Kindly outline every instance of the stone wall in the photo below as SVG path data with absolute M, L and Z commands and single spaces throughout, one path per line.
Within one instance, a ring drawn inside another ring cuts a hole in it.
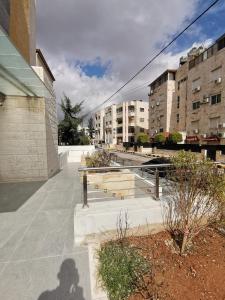
M 47 167 L 46 142 L 45 113 L 45 103 L 43 98 L 17 97 L 7 97 L 4 103 L 0 108 L 0 182 L 9 181 L 13 181 L 46 180 L 48 176 Z

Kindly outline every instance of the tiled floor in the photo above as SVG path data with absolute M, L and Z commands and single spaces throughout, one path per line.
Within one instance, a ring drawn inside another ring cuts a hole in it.
M 71 163 L 62 171 L 41 186 L 35 192 L 20 208 L 15 211 L 10 212 L 0 213 L 0 300 L 91 300 L 90 295 L 88 269 L 88 251 L 85 246 L 79 247 L 74 247 L 73 218 L 75 204 L 80 202 L 81 198 L 81 188 L 79 178 L 77 171 L 78 165 Z M 7 192 L 6 186 L 4 192 Z

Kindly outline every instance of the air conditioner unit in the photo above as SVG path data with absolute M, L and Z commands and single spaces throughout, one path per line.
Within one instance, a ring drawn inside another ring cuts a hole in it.
M 199 131 L 198 129 L 194 129 L 193 131 L 196 135 L 197 133 L 198 135 Z
M 195 93 L 201 90 L 201 87 L 199 86 L 195 88 L 191 91 L 194 93 Z
M 219 135 L 221 138 L 225 138 L 225 132 L 221 132 L 220 134 L 219 132 Z
M 222 78 L 220 77 L 215 80 L 215 84 L 218 84 L 222 82 Z
M 156 106 L 159 106 L 160 104 L 160 102 L 158 102 L 157 101 Z
M 206 97 L 205 99 L 204 97 L 202 103 L 209 103 L 210 101 L 209 97 Z

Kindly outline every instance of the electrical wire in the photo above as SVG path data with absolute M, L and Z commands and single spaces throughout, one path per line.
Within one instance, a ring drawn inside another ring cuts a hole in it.
M 95 111 L 108 102 L 126 86 L 135 78 L 142 72 L 157 58 L 169 47 L 186 31 L 196 22 L 206 13 L 221 0 L 216 0 L 209 6 L 199 15 L 181 31 L 165 46 L 156 54 L 140 69 L 124 84 L 118 89 L 109 97 L 104 101 L 93 109 L 86 113 L 83 117 L 84 118 L 86 117 Z

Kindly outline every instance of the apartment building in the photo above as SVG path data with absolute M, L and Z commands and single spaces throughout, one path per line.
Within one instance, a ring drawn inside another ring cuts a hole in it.
M 178 131 L 182 133 L 186 143 L 215 144 L 225 144 L 225 45 L 225 35 L 223 35 L 211 46 L 206 49 L 202 47 L 192 49 L 186 56 L 180 59 L 180 64 L 177 70 L 172 71 L 173 75 L 169 75 L 169 70 L 165 72 L 150 85 L 149 104 L 150 102 L 149 121 L 150 135 L 154 136 L 155 132 L 165 132 L 163 133 Z M 160 101 L 164 96 L 166 101 Z
M 175 91 L 176 77 L 176 70 L 167 70 L 162 74 L 149 85 L 150 89 L 149 98 L 149 134 L 151 138 L 157 133 L 161 132 L 168 133 L 170 130 L 171 125 L 171 121 L 172 103 Z
M 196 142 L 210 144 L 225 144 L 225 35 L 222 35 L 212 46 L 196 56 L 188 62 L 188 86 L 187 109 L 187 124 L 186 128 L 187 132 L 187 141 L 196 140 Z
M 95 114 L 95 127 L 97 131 L 96 139 L 98 143 L 103 139 L 105 143 L 110 144 L 119 144 L 125 142 L 133 142 L 137 141 L 138 133 L 148 133 L 148 111 L 149 107 L 148 103 L 141 100 L 131 100 L 133 101 L 128 101 L 106 107 L 104 110 L 100 111 Z
M 95 141 L 96 143 L 100 143 L 105 142 L 105 110 L 103 109 L 98 112 L 96 112 L 94 118 L 95 136 Z
M 56 172 L 59 168 L 57 139 L 57 126 L 56 103 L 53 86 L 54 77 L 41 51 L 36 49 L 36 21 L 35 0 L 22 0 L 18 1 L 10 0 L 5 0 L 0 2 L 0 9 L 1 13 L 0 24 L 0 141 L 1 145 L 0 150 L 0 182 L 15 181 L 39 181 L 46 180 Z

